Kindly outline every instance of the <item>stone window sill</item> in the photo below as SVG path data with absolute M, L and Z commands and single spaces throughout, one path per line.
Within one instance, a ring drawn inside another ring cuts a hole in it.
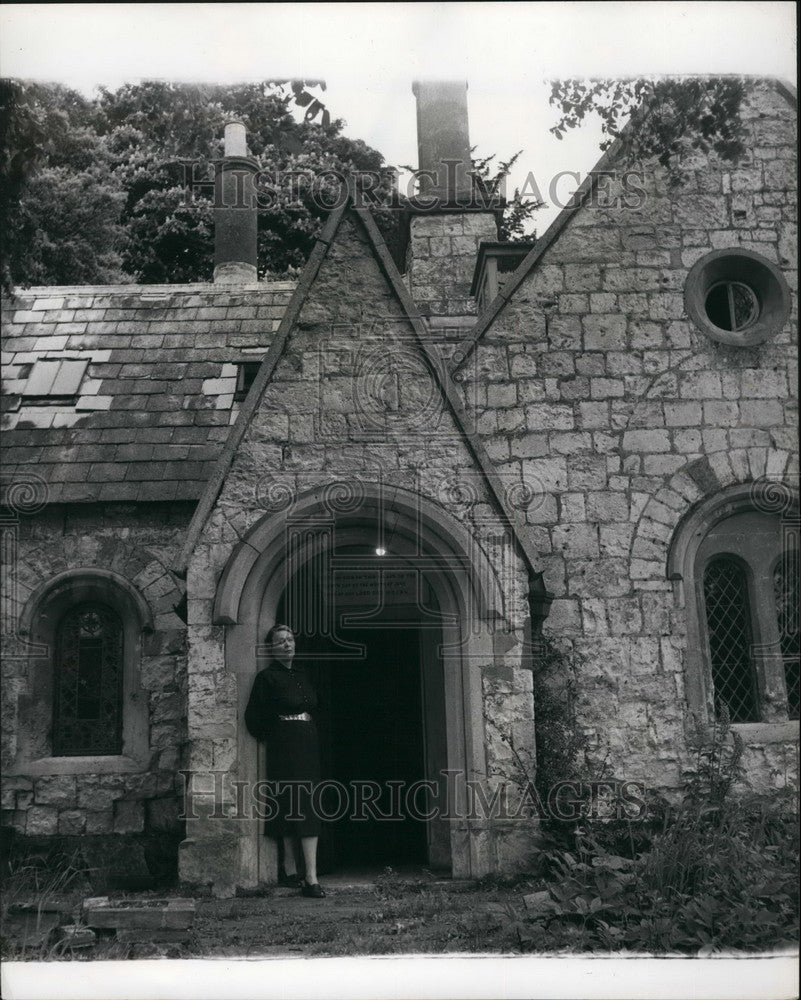
M 108 756 L 89 756 L 47 757 L 17 763 L 6 772 L 10 775 L 25 776 L 102 773 L 141 772 L 147 770 L 147 761 L 124 755 L 112 755 Z
M 732 731 L 741 736 L 746 745 L 799 741 L 799 721 L 789 721 L 787 722 L 765 723 L 744 723 L 732 724 Z

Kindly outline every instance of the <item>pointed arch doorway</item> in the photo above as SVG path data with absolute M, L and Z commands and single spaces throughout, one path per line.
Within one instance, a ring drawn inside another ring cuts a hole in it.
M 265 663 L 262 639 L 271 624 L 287 616 L 300 633 L 298 645 L 314 669 L 322 700 L 319 720 L 325 777 L 342 782 L 402 783 L 429 782 L 418 792 L 413 813 L 396 823 L 369 819 L 358 826 L 349 818 L 333 819 L 321 844 L 323 864 L 334 870 L 393 863 L 387 857 L 449 871 L 455 877 L 478 877 L 493 868 L 487 818 L 466 816 L 465 781 L 486 785 L 481 667 L 492 659 L 492 630 L 501 608 L 501 591 L 485 553 L 461 524 L 435 505 L 406 490 L 361 484 L 347 504 L 324 487 L 297 498 L 287 510 L 264 517 L 238 546 L 220 578 L 213 619 L 226 628 L 226 660 L 237 679 L 239 707 L 237 779 L 255 784 L 264 774 L 264 756 L 241 722 L 254 675 Z M 240 885 L 274 881 L 277 870 L 276 844 L 261 834 L 261 822 L 255 817 L 240 828 Z

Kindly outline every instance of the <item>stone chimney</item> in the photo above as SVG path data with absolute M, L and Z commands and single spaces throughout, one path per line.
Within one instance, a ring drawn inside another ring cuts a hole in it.
M 407 280 L 412 297 L 422 312 L 434 317 L 475 317 L 476 303 L 470 292 L 480 241 L 497 241 L 499 206 L 475 192 L 472 181 L 466 81 L 450 82 L 417 82 L 412 87 L 417 103 L 417 115 L 420 193 L 410 212 L 407 252 Z
M 417 103 L 417 128 L 420 195 L 428 197 L 436 197 L 446 202 L 469 204 L 471 196 L 471 161 L 467 109 L 467 84 L 463 82 L 415 82 L 412 87 Z
M 259 165 L 248 155 L 246 129 L 243 121 L 233 120 L 225 124 L 224 159 L 218 168 L 215 179 L 215 206 L 214 210 L 215 244 L 214 283 L 244 284 L 257 282 L 257 211 L 255 175 Z

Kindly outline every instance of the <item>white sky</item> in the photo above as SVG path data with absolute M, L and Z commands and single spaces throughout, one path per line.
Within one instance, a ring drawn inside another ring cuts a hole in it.
M 599 128 L 581 128 L 559 143 L 547 131 L 556 120 L 545 79 L 575 76 L 623 76 L 674 73 L 735 73 L 780 76 L 795 84 L 796 64 L 795 4 L 783 2 L 592 2 L 588 3 L 151 4 L 6 4 L 0 7 L 0 75 L 63 82 L 90 94 L 97 84 L 112 85 L 145 78 L 228 82 L 272 78 L 324 78 L 328 84 L 325 100 L 333 115 L 347 120 L 346 134 L 375 146 L 392 164 L 416 164 L 415 106 L 410 84 L 414 78 L 467 78 L 471 139 L 479 154 L 496 153 L 503 157 L 524 149 L 511 184 L 521 185 L 530 171 L 547 200 L 550 181 L 560 171 L 588 171 L 598 158 Z M 559 209 L 554 205 L 537 213 L 535 224 L 541 233 Z M 557 188 L 563 202 L 577 182 L 566 177 Z

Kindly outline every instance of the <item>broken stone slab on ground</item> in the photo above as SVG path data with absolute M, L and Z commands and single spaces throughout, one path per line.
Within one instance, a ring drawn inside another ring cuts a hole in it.
M 117 928 L 115 938 L 120 943 L 182 943 L 188 938 L 189 928 L 181 929 L 160 928 L 155 929 L 135 928 Z
M 86 926 L 75 924 L 68 924 L 61 926 L 58 930 L 59 940 L 71 948 L 85 948 L 93 946 L 97 940 L 97 936 L 93 930 Z
M 100 930 L 115 930 L 118 940 L 135 941 L 180 940 L 187 936 L 195 915 L 195 900 L 187 898 L 160 898 L 137 900 L 126 899 L 116 900 L 106 897 L 91 897 L 83 901 L 83 919 L 89 927 Z

